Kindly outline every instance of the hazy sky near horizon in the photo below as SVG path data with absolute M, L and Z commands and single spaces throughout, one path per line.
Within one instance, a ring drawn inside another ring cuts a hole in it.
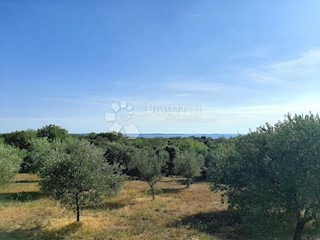
M 146 133 L 245 133 L 267 122 L 274 123 L 288 113 L 320 113 L 320 0 L 247 0 L 231 1 L 179 0 L 143 1 L 129 0 L 125 1 L 75 0 L 64 1 L 32 0 L 27 1 L 11 0 L 0 0 L 0 132 L 39 128 L 47 124 L 58 124 L 73 133 L 100 132 L 115 130 Z

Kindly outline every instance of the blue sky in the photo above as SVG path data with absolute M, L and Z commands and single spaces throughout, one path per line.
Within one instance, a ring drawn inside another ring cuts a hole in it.
M 277 0 L 202 1 L 181 0 L 145 1 L 87 1 L 75 0 L 39 1 L 0 0 L 0 132 L 38 128 L 50 123 L 60 125 L 73 133 L 104 132 L 114 130 L 148 133 L 245 133 L 267 122 L 274 123 L 278 120 L 283 120 L 285 113 L 320 113 L 320 1 Z

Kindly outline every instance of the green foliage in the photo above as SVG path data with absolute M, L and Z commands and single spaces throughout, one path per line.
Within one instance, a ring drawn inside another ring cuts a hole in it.
M 224 162 L 228 157 L 233 155 L 236 151 L 235 146 L 235 141 L 237 141 L 236 137 L 235 139 L 221 140 L 214 142 L 211 143 L 211 147 L 209 151 L 205 153 L 205 166 L 202 170 L 202 174 L 205 175 L 206 179 L 211 177 L 213 175 L 212 171 L 211 174 L 207 174 L 208 168 L 210 171 L 220 169 L 215 167 L 218 165 Z M 214 175 L 215 175 L 220 173 L 215 172 Z
M 154 150 L 149 148 L 149 149 L 140 149 L 133 163 L 133 167 L 138 169 L 140 175 L 140 179 L 147 182 L 150 188 L 150 190 L 152 194 L 152 198 L 155 199 L 154 185 L 163 178 L 162 170 L 168 158 L 168 153 L 162 149 L 155 151 Z
M 125 144 L 132 146 L 138 149 L 146 148 L 150 148 L 154 150 L 159 149 L 159 148 L 164 149 L 168 144 L 168 139 L 164 138 L 139 138 L 135 139 L 125 139 Z
M 165 147 L 165 151 L 167 151 L 169 156 L 162 171 L 163 172 L 165 176 L 170 176 L 174 175 L 174 162 L 176 158 L 179 153 L 179 149 L 176 147 L 172 145 L 169 145 Z
M 43 137 L 52 141 L 56 139 L 60 139 L 60 138 L 64 139 L 67 137 L 65 136 L 62 137 L 62 132 L 67 133 L 66 130 L 62 130 L 58 127 L 50 125 L 36 131 L 32 130 L 20 131 L 13 132 L 8 134 L 4 134 L 4 140 L 6 144 L 9 144 L 23 150 L 24 156 L 22 163 L 21 162 L 20 172 L 28 172 L 32 173 L 37 171 L 34 165 L 33 161 L 33 157 L 31 153 L 34 148 L 34 143 L 38 141 L 38 136 L 42 138 Z
M 64 129 L 59 126 L 54 125 L 50 124 L 45 126 L 44 127 L 37 130 L 37 136 L 41 138 L 46 138 L 50 141 L 52 141 L 58 139 L 63 140 L 67 138 L 69 136 L 67 130 Z
M 112 133 L 109 132 L 105 133 L 101 133 L 97 134 L 95 133 L 91 133 L 87 136 L 83 137 L 85 138 L 95 145 L 102 148 L 107 147 L 108 147 L 108 143 L 113 142 L 122 143 L 124 139 L 123 135 L 120 133 L 110 132 Z
M 196 139 L 190 138 L 180 138 L 182 139 L 178 139 L 173 143 L 182 151 L 195 151 L 198 153 L 204 154 L 208 149 L 208 148 L 203 142 L 195 140 Z
M 29 143 L 31 144 L 30 149 L 29 157 L 27 163 L 25 160 L 25 164 L 26 164 L 25 168 L 27 168 L 29 172 L 39 174 L 46 165 L 51 164 L 49 163 L 53 161 L 52 158 L 54 151 L 58 151 L 66 147 L 66 144 L 70 143 L 74 140 L 71 138 L 67 138 L 66 140 L 62 141 L 59 139 L 55 139 L 57 140 L 50 141 L 46 138 L 36 138 L 38 139 L 34 139 Z
M 285 121 L 272 126 L 268 124 L 245 136 L 238 138 L 235 144 L 235 151 L 225 155 L 212 166 L 210 173 L 214 189 L 225 190 L 228 197 L 228 203 L 231 208 L 240 210 L 247 221 L 254 227 L 254 231 L 272 236 L 276 231 L 278 235 L 296 224 L 294 239 L 301 239 L 302 231 L 305 224 L 311 221 L 319 221 L 320 211 L 320 118 L 311 114 L 305 116 L 297 115 L 293 117 L 289 115 Z
M 204 159 L 203 155 L 196 153 L 198 152 L 192 151 L 185 151 L 183 152 L 177 156 L 174 162 L 174 169 L 175 173 L 186 178 L 187 187 L 189 187 L 191 183 L 193 177 L 200 174 L 201 168 L 202 167 L 204 163 Z
M 106 160 L 109 164 L 117 164 L 122 166 L 123 168 L 123 172 L 130 176 L 137 176 L 137 170 L 132 167 L 133 162 L 136 156 L 137 152 L 136 148 L 119 143 L 115 142 L 108 142 L 106 143 L 105 144 L 106 151 L 104 155 L 104 156 Z
M 121 169 L 116 165 L 110 165 L 105 163 L 103 156 L 103 151 L 86 141 L 80 140 L 75 140 L 73 141 L 56 143 L 46 155 L 46 163 L 41 170 L 41 189 L 49 194 L 55 199 L 59 200 L 64 205 L 68 207 L 75 208 L 77 212 L 77 221 L 80 221 L 80 211 L 83 206 L 90 204 L 98 204 L 102 196 L 111 196 L 119 190 L 125 178 L 122 174 Z
M 21 152 L 23 155 L 23 159 L 20 168 L 19 172 L 29 172 L 29 167 L 30 157 L 29 152 L 31 148 L 31 142 L 38 137 L 36 131 L 32 130 L 27 130 L 25 131 L 16 131 L 11 133 L 5 134 L 4 135 L 4 141 L 6 144 L 14 146 L 22 150 Z
M 0 143 L 0 186 L 2 186 L 12 181 L 13 180 L 15 175 L 18 171 L 22 160 L 18 150 L 16 148 Z
M 22 149 L 29 150 L 30 146 L 30 142 L 31 140 L 36 138 L 37 136 L 37 135 L 36 131 L 32 130 L 28 130 L 24 131 L 18 131 L 6 134 L 4 134 L 4 141 L 5 143 L 16 147 L 20 149 Z

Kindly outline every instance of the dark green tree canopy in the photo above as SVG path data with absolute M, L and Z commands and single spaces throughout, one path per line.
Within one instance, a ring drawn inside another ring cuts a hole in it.
M 165 147 L 165 151 L 168 152 L 168 158 L 162 171 L 165 176 L 170 176 L 174 175 L 174 162 L 176 158 L 179 153 L 179 149 L 176 147 L 172 145 L 169 145 Z
M 137 176 L 137 171 L 133 166 L 134 159 L 135 159 L 137 154 L 137 150 L 132 146 L 129 146 L 121 143 L 113 142 L 109 142 L 105 143 L 105 151 L 104 156 L 106 160 L 109 164 L 117 164 L 122 166 L 123 168 L 124 173 L 130 176 Z
M 37 136 L 41 138 L 46 138 L 52 141 L 56 139 L 64 140 L 65 139 L 69 136 L 67 130 L 55 125 L 50 124 L 45 126 L 44 127 L 37 130 Z
M 17 131 L 3 135 L 5 143 L 19 148 L 20 149 L 30 150 L 30 142 L 31 140 L 36 138 L 37 136 L 37 132 L 33 130 L 27 130 L 25 131 Z
M 101 133 L 95 134 L 97 133 L 91 133 L 87 136 L 86 137 L 89 141 L 97 146 L 102 147 L 107 147 L 108 145 L 108 143 L 113 142 L 120 143 L 124 141 L 124 136 L 120 133 L 110 132 L 106 132 L 108 133 Z

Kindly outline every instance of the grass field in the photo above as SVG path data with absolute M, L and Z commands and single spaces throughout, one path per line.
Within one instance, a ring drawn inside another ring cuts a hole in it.
M 110 199 L 106 199 L 99 208 L 83 210 L 81 214 L 81 223 L 77 224 L 75 220 L 75 213 L 62 207 L 56 202 L 43 195 L 39 190 L 37 176 L 20 173 L 16 178 L 16 182 L 4 189 L 0 189 L 0 240 L 17 239 L 21 240 L 30 239 L 127 239 L 216 239 L 235 239 L 236 223 L 236 218 L 226 211 L 226 206 L 220 203 L 220 194 L 211 192 L 207 183 L 195 183 L 188 190 L 176 179 L 166 178 L 157 184 L 157 197 L 153 202 L 148 192 L 148 187 L 146 183 L 139 181 L 130 181 L 126 183 L 122 191 L 116 196 Z

